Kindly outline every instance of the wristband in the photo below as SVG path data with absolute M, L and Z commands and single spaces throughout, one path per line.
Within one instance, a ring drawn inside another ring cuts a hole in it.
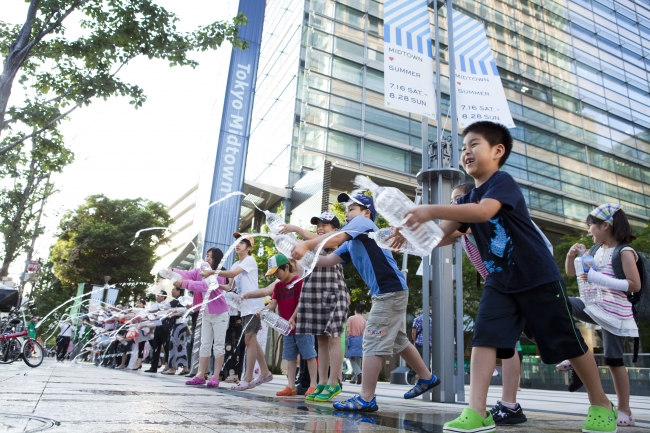
M 604 287 L 623 292 L 627 292 L 629 289 L 629 282 L 625 279 L 619 279 L 611 277 L 605 275 L 600 272 L 596 271 L 593 268 L 588 271 L 588 282 L 596 284 Z

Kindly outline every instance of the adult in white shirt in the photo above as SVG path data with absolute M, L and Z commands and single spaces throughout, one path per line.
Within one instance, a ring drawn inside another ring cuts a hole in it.
M 61 331 L 56 341 L 57 357 L 57 361 L 62 362 L 66 355 L 68 350 L 69 344 L 73 334 L 73 329 L 71 319 L 67 318 L 64 322 L 59 324 L 60 330 Z
M 245 375 L 238 384 L 232 387 L 233 390 L 246 390 L 267 382 L 271 381 L 273 377 L 267 366 L 263 349 L 257 340 L 257 334 L 261 326 L 260 318 L 256 313 L 265 306 L 262 298 L 244 300 L 241 310 L 244 336 L 246 347 L 246 368 Z M 221 289 L 227 291 L 235 290 L 240 296 L 258 289 L 258 267 L 254 258 L 250 256 L 250 252 L 255 243 L 251 235 L 236 233 L 232 235 L 237 239 L 243 236 L 243 240 L 237 245 L 235 250 L 239 260 L 227 271 L 220 271 L 219 276 L 230 279 L 230 285 L 220 285 Z M 259 364 L 261 373 L 257 379 L 252 380 L 256 360 Z M 216 272 L 212 270 L 202 271 L 202 276 L 206 277 Z

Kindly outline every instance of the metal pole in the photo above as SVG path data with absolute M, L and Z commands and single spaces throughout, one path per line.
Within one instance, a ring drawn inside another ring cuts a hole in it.
M 464 361 L 463 296 L 462 273 L 462 250 L 460 245 L 456 244 L 455 248 L 456 252 L 456 343 L 457 354 L 456 355 L 457 361 L 456 382 L 457 384 L 456 393 L 458 401 L 465 401 L 464 384 Z M 455 58 L 453 27 L 453 9 L 452 0 L 447 0 L 447 9 L 448 49 L 448 59 L 450 75 L 450 98 L 451 132 L 452 145 L 451 148 L 451 167 L 459 169 L 458 137 L 458 131 L 456 101 Z
M 463 321 L 464 317 L 463 306 L 463 289 L 462 266 L 462 248 L 460 244 L 456 242 L 455 247 L 455 259 L 456 295 L 456 306 L 455 310 L 456 316 L 456 358 L 457 362 L 456 375 L 456 393 L 457 401 L 461 402 L 465 402 L 464 381 L 464 325 Z
M 422 258 L 423 264 L 423 272 L 422 279 L 423 283 L 422 290 L 423 340 L 424 343 L 430 341 L 430 318 L 429 314 L 430 306 L 431 269 L 430 264 L 430 256 L 426 256 Z M 428 129 L 428 118 L 422 115 L 422 173 L 426 173 L 429 169 L 430 158 L 429 155 Z M 429 204 L 430 183 L 428 177 L 424 176 L 422 180 L 422 204 L 425 205 Z M 423 344 L 423 359 L 428 368 L 431 368 L 431 353 L 429 344 Z M 426 393 L 422 396 L 424 401 L 430 401 L 431 397 L 430 393 Z

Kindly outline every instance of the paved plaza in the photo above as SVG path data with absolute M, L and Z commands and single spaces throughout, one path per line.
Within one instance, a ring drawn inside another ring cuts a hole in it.
M 0 432 L 27 432 L 48 430 L 54 432 L 300 432 L 441 432 L 443 423 L 456 417 L 463 408 L 463 404 L 439 404 L 420 400 L 406 401 L 401 396 L 408 387 L 381 383 L 377 391 L 380 410 L 372 414 L 362 415 L 334 411 L 330 404 L 307 404 L 302 397 L 276 397 L 275 393 L 286 384 L 284 376 L 276 376 L 274 381 L 252 390 L 241 392 L 229 391 L 230 384 L 222 384 L 221 389 L 191 388 L 184 384 L 184 377 L 98 368 L 90 364 L 58 364 L 47 358 L 41 367 L 32 370 L 22 363 L 0 366 Z M 520 426 L 496 428 L 504 432 L 579 432 L 588 404 L 585 393 L 575 393 L 533 390 L 522 390 L 519 399 L 530 421 Z M 632 396 L 631 406 L 637 418 L 637 428 L 619 428 L 620 433 L 650 432 L 650 397 Z M 359 386 L 345 383 L 342 398 L 358 392 Z M 493 404 L 500 395 L 500 387 L 493 387 L 487 399 Z

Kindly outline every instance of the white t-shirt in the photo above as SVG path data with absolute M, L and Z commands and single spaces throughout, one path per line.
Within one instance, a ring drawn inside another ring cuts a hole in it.
M 258 289 L 258 267 L 254 258 L 248 255 L 243 261 L 234 263 L 231 269 L 242 268 L 243 272 L 236 276 L 234 278 L 235 287 L 238 294 L 243 295 L 247 293 Z M 264 307 L 264 303 L 263 298 L 258 298 L 254 299 L 249 299 L 243 302 L 241 313 L 242 316 L 254 314 L 259 310 Z
M 60 336 L 67 337 L 72 337 L 73 335 L 73 328 L 71 324 L 65 322 L 59 324 L 60 328 L 61 331 Z

